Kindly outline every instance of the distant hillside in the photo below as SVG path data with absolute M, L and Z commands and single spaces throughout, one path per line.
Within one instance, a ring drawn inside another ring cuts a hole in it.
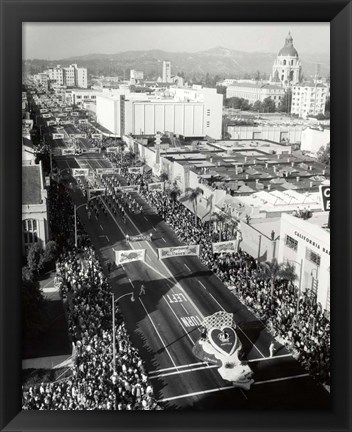
M 277 54 L 273 53 L 254 53 L 232 50 L 222 47 L 218 47 L 209 50 L 192 53 L 175 53 L 158 50 L 140 51 L 130 51 L 113 54 L 92 54 L 53 61 L 39 60 L 27 60 L 24 65 L 34 72 L 38 72 L 38 68 L 55 66 L 56 64 L 67 65 L 75 63 L 88 69 L 89 74 L 96 75 L 116 75 L 129 77 L 129 70 L 134 69 L 143 71 L 146 77 L 152 79 L 162 75 L 162 61 L 167 60 L 171 61 L 172 74 L 183 73 L 187 79 L 203 77 L 207 74 L 222 78 L 229 77 L 241 77 L 254 74 L 258 71 L 269 76 L 272 70 L 272 66 Z M 328 55 L 316 54 L 306 55 L 302 53 L 300 59 L 302 63 L 303 73 L 306 78 L 314 75 L 317 63 L 319 63 L 322 76 L 327 76 L 330 72 L 330 60 Z

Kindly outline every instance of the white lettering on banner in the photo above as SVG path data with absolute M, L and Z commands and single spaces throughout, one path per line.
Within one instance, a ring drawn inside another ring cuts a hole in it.
M 71 116 L 75 116 L 75 117 L 79 116 L 79 113 L 77 112 L 71 112 Z
M 64 134 L 54 133 L 52 135 L 53 140 L 54 139 L 64 139 Z
M 48 114 L 43 114 L 42 117 L 45 118 L 49 118 L 53 115 L 50 113 L 46 113 Z
M 96 139 L 102 139 L 102 134 L 96 133 L 92 134 L 91 133 L 91 138 Z
M 85 169 L 79 168 L 80 169 L 75 168 L 72 170 L 73 174 L 74 177 L 79 176 L 88 176 L 89 174 L 89 169 Z
M 198 316 L 189 316 L 187 317 L 180 317 L 181 320 L 185 327 L 197 327 L 201 325 L 202 323 L 202 322 Z
M 180 293 L 175 293 L 177 294 L 170 294 L 172 295 L 166 294 L 166 296 L 170 303 L 186 302 L 188 301 L 184 294 Z
M 158 248 L 158 254 L 159 260 L 165 259 L 168 258 L 182 256 L 199 256 L 199 245 L 190 245 L 186 246 L 174 247 Z
M 236 240 L 232 241 L 229 241 L 213 243 L 212 245 L 214 254 L 217 253 L 237 252 L 238 250 L 238 241 Z
M 79 123 L 82 124 L 87 124 L 88 122 L 88 120 L 86 119 L 79 119 Z
M 121 168 L 98 168 L 94 171 L 98 174 L 120 174 L 121 170 Z
M 118 152 L 119 148 L 117 147 L 108 147 L 107 150 L 108 153 L 117 152 Z M 92 136 L 93 138 L 93 135 Z
M 62 155 L 68 155 L 75 154 L 76 150 L 73 148 L 65 148 L 67 149 L 62 149 Z

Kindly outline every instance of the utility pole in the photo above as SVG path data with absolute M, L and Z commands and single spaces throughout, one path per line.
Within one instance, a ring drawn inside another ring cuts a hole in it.
M 113 334 L 113 367 L 114 375 L 116 372 L 116 345 L 115 326 L 115 299 L 113 291 L 112 293 L 112 316 Z

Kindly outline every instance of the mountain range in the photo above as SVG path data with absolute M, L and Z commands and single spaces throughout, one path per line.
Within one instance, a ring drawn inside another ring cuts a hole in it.
M 143 71 L 145 76 L 152 79 L 162 75 L 162 63 L 164 59 L 171 62 L 171 75 L 183 73 L 187 79 L 209 75 L 216 75 L 221 78 L 242 77 L 255 74 L 259 72 L 267 76 L 271 74 L 273 63 L 278 55 L 274 53 L 252 52 L 246 52 L 228 49 L 223 47 L 217 47 L 212 49 L 192 53 L 182 52 L 169 52 L 158 50 L 127 51 L 114 54 L 91 54 L 58 60 L 26 60 L 25 65 L 30 67 L 39 62 L 45 67 L 51 67 L 59 64 L 63 66 L 75 63 L 80 67 L 86 67 L 91 75 L 110 75 L 117 74 L 128 78 L 130 69 Z M 302 65 L 303 73 L 306 79 L 315 74 L 317 64 L 320 64 L 320 73 L 324 78 L 330 74 L 330 59 L 328 54 L 299 54 Z

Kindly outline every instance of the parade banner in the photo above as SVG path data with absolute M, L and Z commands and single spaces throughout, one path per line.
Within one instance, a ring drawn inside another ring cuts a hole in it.
M 95 169 L 96 174 L 102 175 L 103 174 L 120 174 L 121 170 L 121 168 L 99 168 Z
M 101 152 L 101 148 L 95 147 L 90 148 L 84 149 L 86 150 L 85 153 L 99 153 Z
M 67 117 L 67 113 L 60 113 L 59 112 L 58 117 Z
M 64 139 L 64 134 L 58 133 L 53 133 L 52 136 L 53 139 Z
M 213 254 L 218 253 L 233 253 L 238 252 L 238 240 L 233 240 L 229 241 L 213 243 L 212 242 Z
M 139 167 L 132 167 L 128 168 L 128 172 L 132 174 L 143 174 L 143 166 Z
M 75 148 L 64 148 L 66 149 L 62 149 L 62 155 L 70 155 L 75 154 L 76 151 Z
M 72 124 L 72 121 L 70 120 L 61 120 L 59 123 L 59 125 L 67 125 Z
M 86 119 L 80 119 L 78 120 L 79 124 L 87 124 L 88 122 L 88 120 Z
M 57 124 L 55 120 L 49 120 L 51 121 L 47 121 L 47 126 L 52 126 Z
M 79 115 L 79 113 L 77 112 L 71 112 L 71 116 L 76 117 L 80 116 Z
M 186 256 L 199 256 L 199 249 L 200 249 L 199 245 L 188 245 L 186 246 L 174 247 L 158 248 L 158 254 L 159 260 L 160 260 L 173 257 Z
M 87 134 L 83 133 L 84 134 L 76 134 L 78 133 L 74 134 L 72 133 L 68 135 L 70 136 L 68 137 L 78 139 L 83 138 L 87 138 Z
M 42 118 L 48 118 L 52 117 L 52 114 L 50 113 L 46 113 L 48 114 L 44 114 L 43 113 Z
M 74 177 L 81 176 L 88 176 L 89 174 L 89 169 L 78 168 L 74 168 L 73 170 L 72 168 L 72 174 Z
M 65 111 L 68 112 L 72 111 L 72 108 L 71 107 L 67 107 L 66 106 Z
M 148 186 L 148 190 L 151 191 L 164 191 L 164 183 L 162 182 L 158 182 L 154 183 L 149 183 Z
M 150 235 L 141 234 L 134 236 L 130 236 L 126 237 L 126 240 L 130 242 L 146 241 L 150 241 L 151 240 L 151 236 Z
M 40 109 L 40 113 L 43 114 L 41 113 L 46 113 L 49 111 L 46 109 Z
M 138 191 L 138 193 L 140 189 L 140 185 L 131 185 L 127 186 L 121 186 L 118 188 L 122 191 L 130 192 L 134 191 Z
M 248 365 L 244 364 L 240 358 L 242 350 L 242 344 L 236 332 L 237 327 L 233 319 L 233 314 L 223 311 L 219 311 L 212 315 L 205 317 L 201 325 L 203 329 L 201 336 L 192 349 L 192 353 L 200 360 L 208 363 L 212 363 L 218 366 L 217 371 L 224 380 L 231 382 L 233 386 L 249 390 L 254 381 L 252 377 L 253 372 Z
M 98 133 L 93 133 L 95 134 L 91 134 L 91 138 L 94 139 L 100 139 L 101 141 L 102 137 L 102 134 Z
M 119 148 L 117 147 L 107 147 L 107 153 L 109 153 L 118 152 L 119 150 Z M 93 135 L 92 136 L 93 138 Z
M 116 265 L 122 264 L 121 265 L 131 262 L 138 261 L 144 261 L 145 259 L 146 252 L 145 248 L 140 250 L 122 250 L 118 251 L 114 250 L 115 254 L 115 261 Z
M 88 200 L 90 200 L 99 196 L 104 195 L 105 191 L 105 189 L 100 188 L 98 189 L 89 189 L 88 192 Z

